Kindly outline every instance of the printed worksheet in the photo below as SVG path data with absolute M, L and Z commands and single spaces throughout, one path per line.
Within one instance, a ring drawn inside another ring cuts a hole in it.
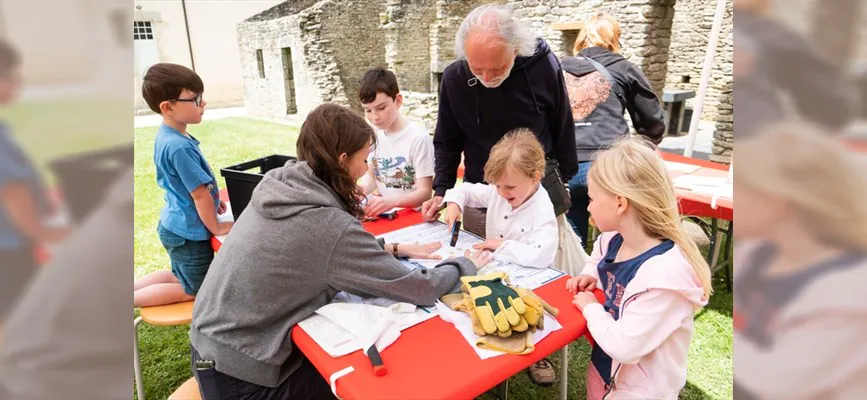
M 467 249 L 471 250 L 474 244 L 483 242 L 483 239 L 469 232 L 461 230 L 455 247 L 450 246 L 451 235 L 445 223 L 438 221 L 422 223 L 378 236 L 388 243 L 396 242 L 401 243 L 419 243 L 440 242 L 443 246 L 433 254 L 441 255 L 444 259 L 462 256 Z M 509 275 L 510 281 L 513 285 L 529 289 L 535 289 L 566 274 L 552 267 L 541 269 L 522 266 L 516 264 L 493 261 L 478 272 L 482 274 L 501 271 Z M 404 265 L 410 269 L 435 267 L 441 260 L 403 259 Z

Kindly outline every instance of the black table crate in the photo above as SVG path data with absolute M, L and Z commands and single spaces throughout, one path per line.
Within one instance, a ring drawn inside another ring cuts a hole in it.
M 281 167 L 286 164 L 289 160 L 295 160 L 295 157 L 280 155 L 271 155 L 265 157 L 220 169 L 220 171 L 226 182 L 226 186 L 233 215 L 236 221 L 249 202 L 254 189 L 262 179 L 265 173 L 273 169 Z M 252 172 L 248 171 L 257 168 L 259 172 Z
M 124 145 L 105 149 L 67 156 L 50 162 L 49 167 L 55 176 L 64 203 L 74 223 L 80 223 L 103 201 L 109 190 L 122 173 L 132 168 L 134 164 L 134 150 L 132 145 Z

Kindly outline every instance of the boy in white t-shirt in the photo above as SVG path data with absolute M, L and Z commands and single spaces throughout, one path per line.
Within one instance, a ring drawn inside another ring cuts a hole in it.
M 411 208 L 418 207 L 432 196 L 432 178 L 434 174 L 434 151 L 432 139 L 423 125 L 411 122 L 401 115 L 399 110 L 403 100 L 399 90 L 395 73 L 380 67 L 366 71 L 362 79 L 359 95 L 367 120 L 377 128 L 377 143 L 368 160 L 369 168 L 367 174 L 359 180 L 359 185 L 368 198 L 365 208 L 367 217 L 375 217 L 396 207 Z

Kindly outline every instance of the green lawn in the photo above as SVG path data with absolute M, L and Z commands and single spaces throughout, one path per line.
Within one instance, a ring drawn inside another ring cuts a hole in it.
M 732 297 L 725 290 L 723 282 L 718 277 L 715 281 L 716 291 L 709 306 L 696 317 L 696 334 L 690 351 L 688 383 L 681 395 L 682 399 L 726 399 L 732 397 Z M 230 118 L 216 121 L 207 121 L 191 128 L 190 132 L 201 141 L 203 152 L 217 175 L 219 168 L 271 154 L 294 155 L 297 130 L 286 126 L 244 118 Z M 135 129 L 135 197 L 136 201 L 135 222 L 135 271 L 137 277 L 156 270 L 168 268 L 168 258 L 160 244 L 155 231 L 163 201 L 161 190 L 156 186 L 152 158 L 153 140 L 156 128 Z M 148 399 L 164 399 L 177 387 L 190 377 L 187 327 L 155 327 L 143 324 L 138 328 L 144 378 Z M 570 399 L 584 399 L 584 374 L 589 358 L 589 346 L 581 340 L 570 345 L 569 376 Z M 523 372 L 510 380 L 510 397 L 516 399 L 558 399 L 559 387 L 545 388 L 534 386 Z M 495 399 L 494 395 L 488 394 L 483 399 Z M 220 187 L 226 187 L 221 177 Z M 552 361 L 559 363 L 555 356 Z

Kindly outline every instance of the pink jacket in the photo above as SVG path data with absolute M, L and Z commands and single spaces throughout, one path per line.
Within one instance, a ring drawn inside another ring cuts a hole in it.
M 615 321 L 601 304 L 596 303 L 586 306 L 583 311 L 589 330 L 595 341 L 612 359 L 612 385 L 605 399 L 677 399 L 679 392 L 686 383 L 688 349 L 694 332 L 693 320 L 695 311 L 707 303 L 703 296 L 703 289 L 691 266 L 676 245 L 671 250 L 647 260 L 625 288 L 620 307 L 620 319 Z M 605 232 L 596 240 L 592 253 L 581 274 L 598 278 L 597 265 L 606 253 L 609 242 L 618 232 Z
M 772 324 L 773 345 L 768 347 L 758 346 L 736 330 L 734 336 L 734 380 L 741 387 L 759 399 L 784 399 L 789 400 L 812 399 L 832 400 L 841 399 L 864 399 L 867 392 L 867 305 L 864 299 L 864 284 L 867 280 L 867 261 L 859 265 L 824 274 L 808 284 L 779 314 Z M 739 269 L 754 253 L 756 246 L 752 243 L 744 243 L 737 246 L 734 257 L 735 277 L 740 276 Z M 738 304 L 736 299 L 734 319 L 738 320 L 738 307 L 749 307 L 749 303 Z

